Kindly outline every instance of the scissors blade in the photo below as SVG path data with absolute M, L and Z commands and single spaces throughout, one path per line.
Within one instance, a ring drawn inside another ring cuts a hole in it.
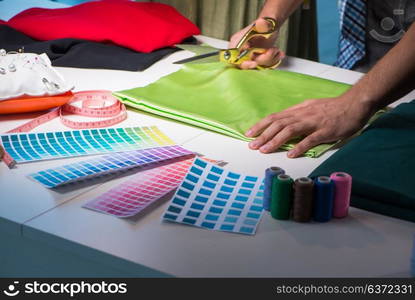
M 190 62 L 201 59 L 209 57 L 216 55 L 218 55 L 220 51 L 213 51 L 215 52 L 211 52 L 199 55 L 185 59 L 174 62 L 174 64 L 182 64 Z

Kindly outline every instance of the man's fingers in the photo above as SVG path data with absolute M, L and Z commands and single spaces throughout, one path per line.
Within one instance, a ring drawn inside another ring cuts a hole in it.
M 292 116 L 291 114 L 287 114 L 286 115 L 284 111 L 283 112 L 270 114 L 266 117 L 262 119 L 251 127 L 245 134 L 248 137 L 255 137 L 259 135 L 261 133 L 272 123 Z
M 256 61 L 249 60 L 251 61 L 245 61 L 243 62 L 239 65 L 240 69 L 244 69 L 245 70 L 249 69 L 253 69 L 257 68 L 258 65 Z
M 248 144 L 250 148 L 255 150 L 259 148 L 263 145 L 265 144 L 275 136 L 285 127 L 289 124 L 293 122 L 292 119 L 287 118 L 280 121 L 271 123 L 261 134 L 260 136 L 253 141 Z
M 287 126 L 283 129 L 269 141 L 266 144 L 259 148 L 259 150 L 263 153 L 268 153 L 272 152 L 276 150 L 282 145 L 293 138 L 301 135 L 304 134 L 305 129 L 304 126 L 302 126 L 297 124 L 295 125 L 289 125 Z
M 252 56 L 251 60 L 245 61 L 241 63 L 240 68 L 245 70 L 248 69 L 253 69 L 257 68 L 258 65 L 265 67 L 274 65 L 280 60 L 284 57 L 283 56 L 282 52 L 278 49 L 279 48 L 273 47 L 266 50 L 265 53 L 257 55 L 257 54 L 252 55 Z
M 249 25 L 243 29 L 236 33 L 232 35 L 230 41 L 228 45 L 228 48 L 235 48 L 236 46 L 239 42 L 243 36 L 251 27 L 254 23 L 250 24 L 252 25 Z
M 273 121 L 271 117 L 270 117 L 271 115 L 267 117 L 262 119 L 251 127 L 245 134 L 248 137 L 255 137 L 257 136 L 265 130 Z
M 290 150 L 286 155 L 290 158 L 294 158 L 298 157 L 303 154 L 308 150 L 313 147 L 324 142 L 325 142 L 326 135 L 323 131 L 319 130 L 311 134 L 306 137 L 296 145 L 294 149 Z
M 282 53 L 278 48 L 274 47 L 268 49 L 267 50 L 264 54 L 258 55 L 255 59 L 255 63 L 256 61 L 258 65 L 263 66 L 270 66 L 275 65 L 278 61 L 282 59 Z

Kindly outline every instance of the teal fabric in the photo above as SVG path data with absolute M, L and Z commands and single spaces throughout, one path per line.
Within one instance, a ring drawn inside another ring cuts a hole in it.
M 414 173 L 415 167 L 415 100 L 410 103 L 401 104 L 378 118 L 360 135 L 334 154 L 309 175 L 313 177 L 324 175 L 329 175 L 333 172 L 340 171 L 349 173 L 353 178 L 351 205 L 360 208 L 382 214 L 415 222 L 415 177 Z
M 208 129 L 246 141 L 252 140 L 243 135 L 251 126 L 271 113 L 278 112 L 311 98 L 335 97 L 343 93 L 348 89 L 349 85 L 312 76 L 281 70 L 240 70 L 217 61 L 216 63 L 193 64 L 184 64 L 182 69 L 144 87 L 131 89 L 114 93 L 125 104 L 151 113 Z M 317 157 L 332 147 L 334 144 L 322 144 L 311 149 L 305 154 L 310 157 Z M 286 150 L 292 149 L 297 141 L 296 140 L 281 147 Z

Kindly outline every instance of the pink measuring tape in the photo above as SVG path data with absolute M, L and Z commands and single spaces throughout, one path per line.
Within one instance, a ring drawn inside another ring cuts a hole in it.
M 78 129 L 98 128 L 111 126 L 121 122 L 127 118 L 127 113 L 125 105 L 112 95 L 110 91 L 99 90 L 95 91 L 88 91 L 76 92 L 72 98 L 67 103 L 20 126 L 6 132 L 9 133 L 15 133 L 28 132 L 40 125 L 58 117 L 59 117 L 62 123 L 68 127 Z M 9 168 L 13 168 L 16 163 L 12 157 L 3 149 L 0 149 L 3 153 L 2 159 Z M 88 121 L 74 121 L 67 118 L 70 115 L 77 115 L 95 118 L 101 118 L 100 120 Z M 80 106 L 73 104 L 80 103 Z

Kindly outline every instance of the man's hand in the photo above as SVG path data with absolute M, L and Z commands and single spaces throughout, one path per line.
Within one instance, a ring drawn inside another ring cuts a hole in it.
M 268 50 L 263 54 L 254 56 L 251 60 L 243 62 L 240 66 L 241 69 L 255 69 L 258 65 L 267 67 L 275 65 L 277 62 L 285 57 L 285 54 L 280 50 L 274 46 L 275 42 L 277 38 L 278 34 L 278 30 L 268 39 L 261 37 L 255 37 L 251 39 L 248 43 L 244 45 L 243 49 L 250 48 L 264 48 Z M 251 28 L 252 24 L 245 28 L 240 31 L 236 33 L 232 36 L 229 44 L 229 48 L 234 48 L 241 39 L 246 32 Z M 255 21 L 255 25 L 259 33 L 260 32 L 266 32 L 270 30 L 270 25 L 264 18 L 260 18 Z
M 246 132 L 246 136 L 251 137 L 258 137 L 248 145 L 252 149 L 258 149 L 265 154 L 274 151 L 288 141 L 296 137 L 305 137 L 302 141 L 297 144 L 294 149 L 289 151 L 287 156 L 291 158 L 298 157 L 314 146 L 323 143 L 335 141 L 348 137 L 355 133 L 365 125 L 373 112 L 368 105 L 363 104 L 348 98 L 340 96 L 336 98 L 329 98 L 308 100 L 298 105 L 292 107 L 282 112 L 271 114 L 257 123 Z

